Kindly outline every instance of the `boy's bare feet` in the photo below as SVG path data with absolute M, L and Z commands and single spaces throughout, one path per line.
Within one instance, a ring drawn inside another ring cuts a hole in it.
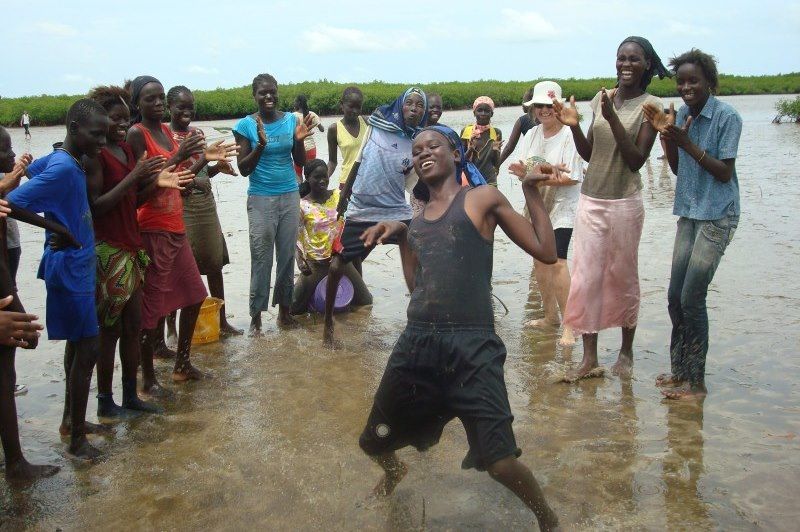
M 210 376 L 204 373 L 190 364 L 191 363 L 187 363 L 179 370 L 175 369 L 172 374 L 172 378 L 173 382 L 184 382 L 192 380 L 196 381 L 210 378 Z
M 177 355 L 176 351 L 169 349 L 163 339 L 157 343 L 154 349 L 153 354 L 153 359 L 174 359 Z
M 657 387 L 670 387 L 679 386 L 685 382 L 681 379 L 670 373 L 664 373 L 657 376 L 655 383 Z
M 583 363 L 578 368 L 567 372 L 560 382 L 573 383 L 583 379 L 604 377 L 605 373 L 605 368 L 593 365 Z
M 524 322 L 524 327 L 558 327 L 560 324 L 560 320 L 556 319 L 540 318 L 542 319 L 532 319 Z
M 84 460 L 90 461 L 102 456 L 102 452 L 93 446 L 83 437 L 79 441 L 71 443 L 68 449 L 68 453 L 70 456 Z
M 695 385 L 690 385 L 689 383 L 685 383 L 680 386 L 664 390 L 661 392 L 666 399 L 677 400 L 695 400 L 704 398 L 707 394 L 707 390 L 703 384 Z
M 28 463 L 24 458 L 19 461 L 12 464 L 6 464 L 5 475 L 8 480 L 21 481 L 33 481 L 42 478 L 46 478 L 54 475 L 60 471 L 59 466 L 41 465 L 36 465 Z
M 338 350 L 343 348 L 343 344 L 334 335 L 334 330 L 332 326 L 325 326 L 323 336 L 323 347 L 334 350 Z
M 632 353 L 626 352 L 620 349 L 617 362 L 612 367 L 611 373 L 622 378 L 628 378 L 632 375 L 633 361 Z
M 92 423 L 87 421 L 83 423 L 85 428 L 84 434 L 107 435 L 111 435 L 115 434 L 115 430 L 113 427 L 105 425 Z M 71 432 L 71 424 L 63 421 L 59 428 L 59 434 L 62 436 L 69 436 Z
M 562 347 L 570 347 L 575 345 L 576 341 L 573 333 L 571 327 L 567 326 L 564 326 L 561 336 L 557 344 Z
M 390 471 L 386 471 L 373 490 L 371 496 L 377 498 L 382 498 L 390 495 L 399 483 L 406 475 L 408 471 L 407 465 L 403 462 L 399 462 L 399 466 Z
M 283 305 L 279 305 L 279 311 L 277 320 L 277 324 L 280 329 L 289 330 L 298 328 L 300 324 L 290 313 L 289 308 Z
M 225 337 L 236 336 L 242 335 L 244 331 L 231 325 L 231 324 L 226 321 L 221 324 L 220 333 L 221 337 Z
M 170 398 L 174 396 L 174 392 L 171 391 L 165 388 L 156 382 L 151 385 L 143 384 L 141 392 L 145 394 L 151 398 Z
M 251 322 L 249 328 L 249 336 L 254 337 L 259 337 L 263 336 L 262 329 L 262 322 L 260 314 L 259 315 L 251 318 Z

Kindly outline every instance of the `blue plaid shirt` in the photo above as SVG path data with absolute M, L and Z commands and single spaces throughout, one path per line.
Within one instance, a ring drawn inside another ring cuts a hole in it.
M 717 180 L 689 155 L 679 148 L 679 157 L 673 214 L 697 220 L 717 220 L 729 214 L 740 215 L 739 186 L 735 166 L 730 180 L 726 183 Z M 706 151 L 706 156 L 722 160 L 736 158 L 742 127 L 742 119 L 733 107 L 711 95 L 699 115 L 693 118 L 688 134 L 691 141 L 701 149 Z M 677 126 L 683 126 L 689 114 L 689 106 L 683 105 L 677 113 L 676 122 Z

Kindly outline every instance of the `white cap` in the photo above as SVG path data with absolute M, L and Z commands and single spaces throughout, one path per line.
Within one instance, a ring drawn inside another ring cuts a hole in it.
M 522 105 L 529 106 L 536 104 L 552 105 L 553 99 L 557 99 L 559 102 L 563 102 L 561 86 L 553 81 L 543 81 L 536 84 L 533 89 L 533 97 Z

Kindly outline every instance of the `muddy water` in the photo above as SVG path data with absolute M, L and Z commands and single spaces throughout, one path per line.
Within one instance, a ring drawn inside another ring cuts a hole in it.
M 643 172 L 646 219 L 639 256 L 643 295 L 633 380 L 597 379 L 574 385 L 553 384 L 568 364 L 580 361 L 581 348 L 557 348 L 557 330 L 523 330 L 522 322 L 542 314 L 529 259 L 498 231 L 495 248 L 495 293 L 507 307 L 497 304 L 497 329 L 508 346 L 507 383 L 523 460 L 533 469 L 567 528 L 794 528 L 800 473 L 800 415 L 798 378 L 800 219 L 795 174 L 800 148 L 800 127 L 770 124 L 775 96 L 725 98 L 741 112 L 745 123 L 737 164 L 742 190 L 743 220 L 710 289 L 711 346 L 707 369 L 710 394 L 703 405 L 663 402 L 652 380 L 668 367 L 669 324 L 666 297 L 675 218 L 671 215 L 674 181 L 656 146 Z M 383 503 L 363 503 L 380 472 L 361 452 L 356 443 L 391 346 L 403 327 L 407 300 L 396 249 L 389 247 L 376 250 L 365 263 L 365 278 L 376 296 L 374 305 L 338 319 L 338 329 L 347 349 L 334 353 L 320 349 L 321 319 L 311 315 L 300 331 L 278 332 L 270 315 L 264 339 L 239 338 L 195 349 L 194 361 L 215 375 L 212 381 L 175 387 L 176 399 L 165 404 L 167 414 L 118 424 L 115 437 L 94 439 L 108 457 L 90 468 L 67 460 L 56 430 L 63 398 L 62 343 L 44 341 L 35 352 L 17 351 L 18 381 L 28 384 L 29 392 L 17 400 L 23 445 L 29 459 L 62 465 L 60 474 L 23 490 L 11 489 L 0 479 L 0 528 L 129 528 L 408 529 L 519 529 L 533 526 L 531 516 L 520 502 L 483 474 L 458 469 L 467 441 L 457 420 L 447 427 L 440 445 L 423 454 L 401 451 L 411 470 L 393 497 Z M 246 179 L 223 176 L 214 181 L 232 263 L 225 271 L 228 311 L 237 326 L 246 327 L 249 265 L 245 203 Z M 24 228 L 20 291 L 27 308 L 44 316 L 44 289 L 35 276 L 42 236 L 36 229 Z M 34 128 L 32 152 L 39 156 L 64 133 L 62 128 Z M 613 364 L 620 333 L 611 330 L 600 335 L 601 362 Z M 521 208 L 521 188 L 501 169 L 500 188 Z M 493 120 L 507 135 L 519 109 L 498 109 Z M 442 121 L 456 127 L 470 120 L 467 112 L 447 112 Z M 25 146 L 19 130 L 11 133 L 18 152 Z M 319 156 L 326 157 L 325 135 L 318 135 Z M 159 365 L 162 381 L 168 382 L 169 365 Z M 90 399 L 89 418 L 94 420 L 95 399 Z M 232 122 L 202 124 L 230 127 Z

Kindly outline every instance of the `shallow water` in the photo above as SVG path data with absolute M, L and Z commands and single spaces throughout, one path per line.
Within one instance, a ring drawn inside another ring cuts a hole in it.
M 497 305 L 497 328 L 508 349 L 506 377 L 522 459 L 532 468 L 567 529 L 621 528 L 788 529 L 796 527 L 796 495 L 800 486 L 800 408 L 798 384 L 800 313 L 798 277 L 800 225 L 795 176 L 800 147 L 800 128 L 794 124 L 772 125 L 774 96 L 724 98 L 741 112 L 745 122 L 738 161 L 743 210 L 740 225 L 710 289 L 711 346 L 707 366 L 710 394 L 703 406 L 662 401 L 653 383 L 657 374 L 668 369 L 669 321 L 665 304 L 675 220 L 671 213 L 674 181 L 656 146 L 643 172 L 646 219 L 640 250 L 642 301 L 633 380 L 625 381 L 612 377 L 568 385 L 553 383 L 568 364 L 581 360 L 581 348 L 557 348 L 557 330 L 524 330 L 521 323 L 542 313 L 529 258 L 499 231 L 496 238 L 494 292 L 509 309 Z M 268 334 L 263 339 L 238 338 L 194 349 L 193 360 L 216 376 L 212 381 L 175 386 L 176 400 L 166 403 L 167 414 L 117 425 L 116 436 L 92 440 L 107 453 L 107 459 L 91 467 L 68 461 L 57 432 L 63 398 L 62 342 L 43 341 L 36 351 L 17 350 L 18 381 L 27 384 L 30 392 L 17 399 L 23 446 L 29 460 L 62 465 L 61 473 L 25 489 L 12 489 L 0 479 L 0 529 L 156 528 L 379 529 L 518 529 L 532 526 L 533 519 L 521 502 L 483 474 L 459 469 L 467 441 L 458 421 L 447 426 L 440 445 L 423 454 L 407 449 L 400 453 L 411 470 L 392 498 L 378 504 L 363 503 L 380 472 L 361 452 L 356 443 L 391 347 L 404 326 L 407 299 L 396 248 L 376 249 L 364 266 L 366 280 L 375 294 L 375 305 L 338 318 L 338 331 L 347 348 L 339 353 L 320 349 L 321 318 L 311 315 L 300 331 L 278 332 L 272 316 L 264 316 Z M 234 325 L 247 326 L 249 258 L 245 204 L 246 178 L 215 177 L 215 188 L 232 263 L 225 271 L 228 312 Z M 19 275 L 20 294 L 28 310 L 44 317 L 44 287 L 35 277 L 42 237 L 38 230 L 22 227 L 23 257 Z M 38 157 L 63 135 L 63 128 L 33 128 L 32 152 Z M 609 331 L 600 334 L 601 361 L 608 366 L 614 361 L 620 333 Z M 501 168 L 500 187 L 520 209 L 523 201 L 519 185 Z M 508 135 L 519 109 L 497 109 L 493 122 Z M 446 112 L 442 121 L 457 128 L 469 121 L 469 112 Z M 20 130 L 11 135 L 18 154 L 25 146 Z M 319 157 L 328 155 L 323 135 L 317 134 Z M 168 381 L 170 365 L 158 365 L 163 383 Z M 94 421 L 95 399 L 90 399 L 89 419 Z M 197 125 L 231 126 L 231 121 Z

